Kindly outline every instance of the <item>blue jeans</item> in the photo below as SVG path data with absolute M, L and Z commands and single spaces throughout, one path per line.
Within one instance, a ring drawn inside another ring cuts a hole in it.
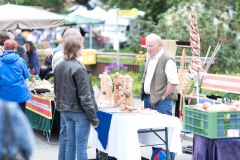
M 144 108 L 149 108 L 157 110 L 159 113 L 166 114 L 172 116 L 172 112 L 173 100 L 165 99 L 161 101 L 161 100 L 156 103 L 152 108 L 151 106 L 150 97 L 148 96 L 146 96 L 144 102 Z
M 87 117 L 85 113 L 79 112 L 63 111 L 62 113 L 66 124 L 67 132 L 67 143 L 65 157 L 66 160 L 75 160 L 77 153 L 77 160 L 88 160 L 87 153 L 87 147 L 88 139 L 90 132 L 90 121 Z
M 62 112 L 60 112 L 60 128 L 59 143 L 59 149 L 58 160 L 65 160 L 66 145 L 67 143 L 67 133 L 66 126 L 63 116 Z
M 165 99 L 161 101 L 158 101 L 152 108 L 151 106 L 150 97 L 148 96 L 146 96 L 144 102 L 144 108 L 148 108 L 156 110 L 159 112 L 163 114 L 166 114 L 172 116 L 172 112 L 173 100 Z M 174 160 L 175 158 L 175 154 L 174 152 L 170 152 L 171 156 L 172 159 L 170 160 Z M 152 147 L 153 150 L 157 148 L 156 147 Z

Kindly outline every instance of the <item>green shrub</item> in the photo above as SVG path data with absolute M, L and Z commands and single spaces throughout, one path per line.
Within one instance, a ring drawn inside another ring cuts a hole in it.
M 133 96 L 134 98 L 138 98 L 140 97 L 141 81 L 141 75 L 142 77 L 141 73 L 130 72 L 128 71 L 122 70 L 116 71 L 118 70 L 113 70 L 109 75 L 113 81 L 113 77 L 116 72 L 117 72 L 122 75 L 123 75 L 123 76 L 128 74 L 133 80 L 133 87 L 132 85 Z
M 96 86 L 99 88 L 100 88 L 100 79 L 96 76 L 91 75 L 93 74 L 89 74 L 90 80 L 91 78 L 92 85 L 93 87 Z

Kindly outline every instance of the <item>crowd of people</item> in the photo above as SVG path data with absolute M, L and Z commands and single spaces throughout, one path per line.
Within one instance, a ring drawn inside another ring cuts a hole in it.
M 100 123 L 96 113 L 98 109 L 94 96 L 92 85 L 86 67 L 76 59 L 82 55 L 84 39 L 79 30 L 75 28 L 70 28 L 65 31 L 63 35 L 63 42 L 53 49 L 49 48 L 45 50 L 46 59 L 43 66 L 39 66 L 38 55 L 36 51 L 35 44 L 31 41 L 26 40 L 22 37 L 20 32 L 16 35 L 10 32 L 0 32 L 0 64 L 1 68 L 0 73 L 0 110 L 4 109 L 5 101 L 15 102 L 15 104 L 5 103 L 13 108 L 17 107 L 23 111 L 20 113 L 10 111 L 10 116 L 22 118 L 19 122 L 19 125 L 25 125 L 30 138 L 26 140 L 26 135 L 22 134 L 25 138 L 16 137 L 22 139 L 17 142 L 22 144 L 24 140 L 29 145 L 22 148 L 28 157 L 32 154 L 34 145 L 33 134 L 29 123 L 26 119 L 25 113 L 26 103 L 32 96 L 27 85 L 26 80 L 30 74 L 39 74 L 42 79 L 48 79 L 50 74 L 54 74 L 54 83 L 55 107 L 60 113 L 60 126 L 59 149 L 58 160 L 71 160 L 75 159 L 82 160 L 87 160 L 87 144 L 90 131 L 90 127 L 96 128 Z M 173 57 L 162 48 L 161 37 L 155 34 L 151 34 L 146 37 L 146 45 L 149 57 L 146 63 L 146 68 L 143 75 L 141 93 L 141 98 L 144 103 L 144 107 L 154 109 L 163 114 L 172 115 L 173 96 L 173 92 L 175 88 L 179 83 L 176 64 Z M 0 124 L 0 138 L 4 136 L 3 133 L 4 127 Z M 0 118 L 5 116 L 0 111 Z M 0 142 L 0 149 L 5 148 Z M 174 153 L 171 153 L 172 160 L 174 158 Z M 0 151 L 0 160 L 2 155 Z

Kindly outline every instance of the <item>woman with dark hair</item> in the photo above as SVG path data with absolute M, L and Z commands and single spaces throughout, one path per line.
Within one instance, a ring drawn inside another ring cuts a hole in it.
M 34 71 L 34 75 L 35 75 L 40 73 L 40 67 L 38 59 L 38 57 L 35 46 L 33 43 L 34 42 L 28 41 L 25 43 L 26 47 L 26 51 L 28 58 L 29 63 L 29 67 L 32 74 L 33 69 Z
M 28 101 L 31 97 L 31 95 L 27 85 L 25 81 L 28 77 L 29 76 L 27 68 L 25 61 L 21 58 L 20 58 L 18 53 L 16 52 L 18 45 L 16 41 L 12 39 L 11 39 L 4 41 L 4 46 L 5 50 L 1 56 L 0 57 L 0 67 L 1 65 L 0 74 L 0 79 L 1 83 L 0 92 L 0 99 L 7 101 L 17 102 L 23 111 L 24 113 L 25 111 L 26 105 L 26 101 Z
M 1 32 L 0 33 L 0 46 L 4 47 L 2 46 L 4 46 L 4 42 L 9 39 L 9 37 L 7 33 L 8 32 L 3 31 Z

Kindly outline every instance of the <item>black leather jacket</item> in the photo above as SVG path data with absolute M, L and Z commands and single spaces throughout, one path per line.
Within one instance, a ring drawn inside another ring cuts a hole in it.
M 59 64 L 56 67 L 54 71 L 54 88 L 56 107 L 57 110 L 62 111 L 66 110 L 74 112 L 84 112 L 90 120 L 92 125 L 98 125 L 99 121 L 96 115 L 96 113 L 98 110 L 97 105 L 95 100 L 91 83 L 86 69 L 84 65 L 83 65 L 75 59 L 70 59 L 68 60 L 64 60 Z

